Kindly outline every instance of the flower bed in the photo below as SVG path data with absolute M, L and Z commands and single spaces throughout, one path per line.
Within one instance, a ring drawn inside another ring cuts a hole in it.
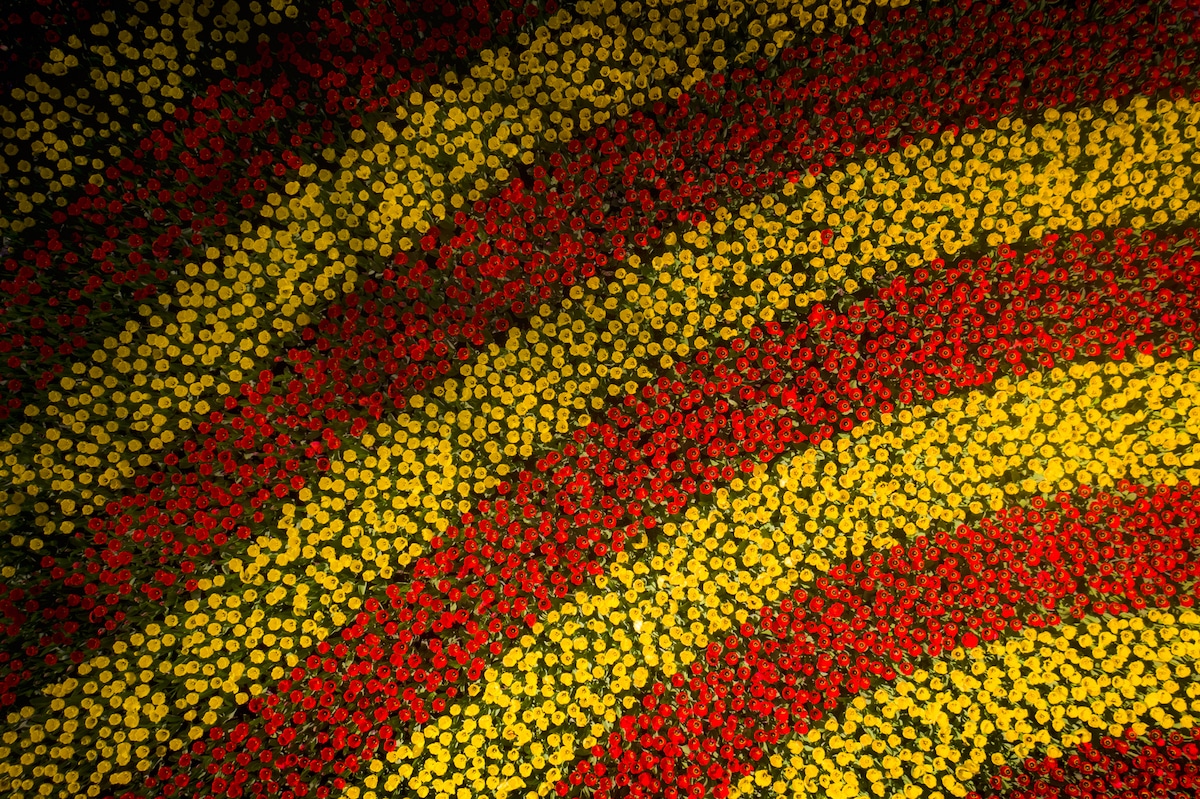
M 1197 341 L 1200 8 L 1193 3 L 781 2 L 382 3 L 29 0 L 3 20 L 2 122 L 0 496 L 0 788 L 13 797 L 469 797 L 1098 796 L 1192 795 L 1197 789 L 1196 697 L 1200 360 Z

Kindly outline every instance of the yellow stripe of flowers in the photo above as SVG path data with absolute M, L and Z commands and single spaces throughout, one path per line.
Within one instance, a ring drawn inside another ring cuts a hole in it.
M 330 609 L 336 624 L 347 601 L 354 610 L 359 598 L 346 592 L 350 581 L 384 580 L 424 552 L 424 545 L 509 474 L 508 458 L 532 456 L 560 443 L 562 435 L 591 422 L 589 412 L 603 407 L 605 392 L 586 366 L 575 369 L 556 354 L 558 346 L 583 360 L 617 358 L 617 348 L 634 352 L 640 345 L 636 335 L 625 330 L 580 336 L 584 318 L 597 325 L 617 315 L 575 286 L 556 317 L 548 306 L 542 306 L 529 331 L 512 331 L 505 346 L 492 345 L 460 370 L 461 381 L 447 379 L 427 398 L 414 398 L 415 411 L 376 426 L 357 446 L 352 442 L 313 489 L 299 492 L 300 507 L 287 505 L 280 526 L 286 541 L 265 538 L 249 549 L 247 562 L 235 561 L 230 566 L 248 585 L 261 585 L 268 571 L 304 559 L 322 591 L 310 599 Z M 598 356 L 593 346 L 599 341 L 615 348 Z M 639 358 L 638 376 L 649 378 L 649 368 Z
M 1049 109 L 1037 123 L 1003 119 L 992 129 L 922 140 L 903 151 L 850 163 L 819 179 L 806 174 L 799 184 L 786 184 L 778 195 L 736 208 L 718 208 L 713 219 L 678 237 L 670 233 L 663 239 L 673 250 L 656 258 L 650 267 L 660 280 L 663 297 L 652 309 L 666 317 L 669 303 L 666 291 L 696 293 L 702 306 L 687 323 L 703 332 L 738 322 L 747 328 L 793 306 L 804 307 L 844 291 L 852 293 L 907 266 L 914 268 L 941 256 L 949 260 L 970 246 L 986 244 L 988 252 L 1026 237 L 1036 240 L 1046 233 L 1127 225 L 1138 229 L 1194 220 L 1200 209 L 1195 166 L 1200 104 L 1162 101 L 1152 108 L 1139 96 L 1121 110 L 1111 99 L 1100 108 L 1061 113 Z M 822 244 L 821 231 L 832 231 L 832 241 Z
M 786 307 L 794 293 L 784 277 L 792 272 L 789 256 L 822 253 L 818 257 L 850 259 L 850 255 L 836 255 L 852 241 L 844 236 L 823 249 L 815 232 L 804 242 L 794 224 L 825 221 L 824 211 L 796 211 L 770 195 L 760 205 L 751 203 L 740 208 L 736 218 L 723 209 L 714 225 L 683 236 L 686 245 L 679 256 L 668 254 L 654 259 L 648 279 L 638 275 L 639 260 L 631 259 L 632 270 L 620 269 L 604 298 L 599 280 L 590 280 L 587 295 L 577 286 L 570 295 L 579 303 L 567 302 L 547 336 L 536 330 L 526 336 L 512 334 L 505 351 L 495 348 L 463 373 L 464 381 L 448 380 L 434 397 L 417 397 L 413 404 L 428 415 L 460 423 L 461 435 L 492 436 L 503 432 L 500 420 L 488 418 L 497 411 L 506 418 L 505 408 L 521 400 L 528 409 L 539 408 L 545 418 L 533 422 L 538 429 L 524 429 L 508 447 L 483 445 L 489 461 L 499 464 L 502 454 L 529 456 L 537 432 L 542 444 L 550 434 L 543 423 L 552 422 L 553 432 L 565 433 L 563 414 L 571 409 L 539 404 L 536 397 L 565 376 L 566 397 L 573 397 L 572 386 L 588 386 L 604 378 L 610 394 L 636 390 L 637 382 L 621 384 L 629 375 L 648 380 L 654 362 L 669 367 L 672 353 L 682 357 L 708 343 L 703 337 L 693 338 L 697 332 L 714 329 L 720 321 L 750 323 L 773 316 L 768 306 L 756 316 L 740 312 L 758 307 L 758 298 L 765 287 L 760 279 L 746 281 L 747 268 L 766 264 L 768 281 L 779 290 L 767 293 L 766 302 L 778 308 Z M 548 370 L 547 350 L 556 344 L 573 356 L 601 361 L 578 370 L 585 380 L 571 381 L 573 368 Z M 825 189 L 840 197 L 842 181 L 851 178 L 847 196 L 853 199 L 864 184 L 863 169 L 852 163 L 845 173 L 834 173 Z M 726 294 L 730 270 L 733 284 L 745 287 L 746 297 L 735 299 L 727 310 L 713 304 L 702 317 L 701 295 L 717 298 L 719 289 Z M 669 337 L 661 347 L 651 342 L 648 330 L 625 342 L 612 329 L 635 322 L 665 331 Z M 911 170 L 899 156 L 890 173 L 872 158 L 865 165 L 885 194 L 893 173 L 902 177 Z M 886 248 L 874 247 L 871 256 L 883 260 L 888 272 L 899 267 Z M 951 242 L 955 250 L 974 240 L 969 221 L 963 234 Z M 826 298 L 824 288 L 796 298 L 799 305 Z M 869 236 L 877 225 L 869 217 L 859 218 L 861 235 Z M 822 268 L 812 277 L 822 284 L 840 273 Z M 611 318 L 623 299 L 638 308 Z M 707 234 L 723 235 L 733 228 L 735 240 L 715 242 Z M 484 400 L 482 417 L 470 411 L 471 400 Z M 951 148 L 935 153 L 932 160 L 943 161 L 956 152 Z M 792 279 L 802 287 L 810 276 L 798 272 Z M 1171 202 L 1193 202 L 1186 191 Z M 982 133 L 981 139 L 995 140 L 995 131 Z M 916 249 L 908 249 L 907 262 L 918 256 Z M 1100 122 L 1105 130 L 1117 130 L 1116 125 Z M 750 264 L 744 259 L 729 260 L 748 252 Z M 482 461 L 482 452 L 473 451 L 473 459 Z M 907 159 L 919 164 L 925 155 Z M 921 203 L 937 202 L 930 194 Z M 448 446 L 444 440 L 435 444 L 442 449 Z M 402 416 L 402 425 L 412 420 Z M 500 400 L 494 407 L 489 399 Z
M 669 0 L 632 7 L 633 16 L 615 14 L 616 3 L 597 0 L 578 4 L 574 14 L 563 8 L 533 34 L 517 37 L 524 50 L 519 55 L 506 48 L 483 50 L 480 62 L 461 81 L 452 72 L 425 94 L 414 92 L 397 112 L 401 131 L 382 121 L 378 128 L 385 141 L 357 153 L 350 151 L 340 163 L 345 170 L 363 159 L 353 174 L 363 180 L 374 179 L 372 191 L 380 197 L 379 214 L 370 218 L 371 236 L 386 242 L 398 236 L 402 250 L 413 246 L 407 231 L 423 234 L 434 220 L 443 220 L 482 194 L 492 181 L 506 181 L 513 163 L 531 164 L 540 148 L 558 143 L 629 114 L 645 104 L 677 97 L 709 73 L 727 68 L 727 38 L 747 38 L 732 58 L 736 64 L 761 56 L 773 57 L 796 33 L 781 27 L 791 0 L 747 4 L 730 0 Z M 904 5 L 883 0 L 856 0 L 850 10 L 857 20 L 870 5 Z M 823 30 L 824 24 L 807 12 L 800 15 L 799 29 Z M 837 14 L 836 26 L 851 24 L 844 13 Z M 355 141 L 365 141 L 365 133 L 357 131 Z
M 838 461 L 827 480 L 811 474 L 790 475 L 788 489 L 822 488 L 811 495 L 806 513 L 813 518 L 837 518 L 839 531 L 856 530 L 850 547 L 857 557 L 869 533 L 875 533 L 874 546 L 884 548 L 936 525 L 970 523 L 985 513 L 1034 495 L 1072 490 L 1081 483 L 1110 489 L 1120 479 L 1167 485 L 1200 480 L 1200 420 L 1192 413 L 1200 393 L 1200 371 L 1195 358 L 1158 361 L 1139 355 L 1136 363 L 1077 364 L 1045 374 L 1036 371 L 1017 383 L 1002 377 L 990 393 L 978 392 L 933 403 L 933 415 L 920 408 L 862 424 L 854 433 L 858 441 L 839 445 Z M 854 488 L 853 502 L 845 489 Z M 841 505 L 829 502 L 840 495 Z M 847 547 L 834 541 L 834 550 Z
M 531 320 L 530 330 L 512 331 L 503 346 L 494 344 L 430 392 L 410 398 L 413 411 L 400 413 L 394 423 L 382 425 L 363 443 L 370 453 L 350 454 L 351 459 L 366 458 L 367 467 L 334 461 L 334 473 L 320 480 L 321 497 L 301 492 L 301 501 L 308 504 L 295 520 L 289 511 L 285 524 L 316 532 L 322 541 L 338 540 L 342 522 L 333 517 L 349 506 L 352 540 L 361 540 L 359 521 L 388 530 L 391 548 L 379 546 L 389 538 L 365 539 L 369 557 L 356 545 L 348 551 L 330 549 L 329 557 L 387 580 L 395 564 L 405 565 L 420 554 L 425 541 L 445 530 L 454 514 L 472 509 L 473 499 L 490 491 L 510 472 L 510 459 L 535 457 L 562 444 L 564 435 L 589 423 L 611 395 L 636 391 L 642 381 L 651 380 L 658 366 L 669 367 L 672 362 L 652 339 L 644 320 L 661 327 L 660 308 L 640 303 L 644 316 L 631 316 L 622 305 L 650 296 L 651 288 L 635 271 L 618 270 L 617 279 L 605 287 L 597 277 L 572 288 L 556 310 L 543 304 Z M 698 305 L 690 298 L 683 307 L 692 312 Z M 265 561 L 250 569 L 266 568 Z M 688 351 L 680 344 L 676 354 Z
M 114 145 L 127 133 L 137 135 L 175 111 L 175 103 L 186 96 L 180 84 L 195 77 L 197 63 L 223 70 L 235 54 L 226 46 L 249 41 L 252 21 L 258 31 L 296 17 L 298 10 L 291 0 L 272 0 L 269 11 L 239 19 L 237 3 L 218 4 L 209 0 L 158 0 L 156 14 L 144 2 L 136 13 L 118 21 L 115 11 L 105 11 L 90 31 L 97 43 L 86 44 L 77 36 L 69 36 L 64 48 L 52 47 L 40 72 L 27 74 L 23 86 L 11 90 L 9 101 L 0 106 L 3 135 L 17 146 L 0 151 L 0 178 L 5 180 L 15 204 L 0 211 L 0 230 L 19 232 L 33 223 L 33 207 L 52 200 L 60 208 L 69 203 L 60 193 L 82 181 L 103 185 L 106 160 L 74 153 L 96 138 L 113 140 Z M 12 159 L 27 145 L 16 142 L 29 142 L 28 158 Z M 113 145 L 108 155 L 118 158 L 124 151 Z M 115 106 L 116 117 L 95 107 Z M 204 63 L 196 62 L 207 47 Z
M 697 332 L 714 329 L 722 318 L 729 323 L 742 319 L 745 325 L 774 316 L 768 306 L 757 315 L 740 315 L 742 310 L 758 308 L 758 299 L 766 287 L 760 278 L 749 282 L 746 277 L 748 268 L 765 265 L 768 282 L 778 290 L 767 293 L 766 302 L 777 308 L 788 307 L 788 297 L 796 296 L 785 279 L 793 270 L 789 256 L 821 253 L 817 259 L 838 257 L 838 251 L 846 249 L 855 234 L 847 229 L 827 247 L 822 248 L 818 233 L 809 234 L 804 242 L 796 224 L 824 222 L 824 212 L 817 210 L 805 215 L 803 211 L 792 209 L 778 198 L 767 195 L 760 204 L 749 203 L 739 208 L 735 218 L 726 208 L 717 212 L 718 221 L 712 227 L 702 223 L 698 231 L 685 234 L 682 254 L 677 256 L 669 253 L 656 258 L 651 265 L 648 277 L 639 276 L 641 262 L 635 257 L 631 259 L 632 270 L 618 269 L 617 281 L 608 286 L 608 297 L 586 295 L 576 287 L 571 296 L 582 301 L 585 312 L 582 319 L 575 312 L 569 315 L 571 331 L 560 313 L 558 326 L 550 325 L 549 330 L 557 330 L 559 345 L 572 350 L 571 355 L 589 356 L 593 354 L 603 362 L 588 372 L 606 380 L 610 395 L 631 389 L 620 382 L 628 372 L 647 380 L 651 361 L 662 351 L 652 342 L 648 331 L 638 337 L 639 341 L 619 344 L 620 350 L 595 345 L 609 344 L 602 332 L 597 342 L 595 330 L 603 330 L 604 310 L 615 310 L 622 299 L 637 306 L 622 322 L 636 321 L 667 332 L 669 338 L 662 346 L 667 352 L 663 365 L 670 366 L 671 353 L 684 357 L 694 348 L 705 346 L 708 342 L 702 338 L 693 338 Z M 479 360 L 461 388 L 454 379 L 446 383 L 446 395 L 438 397 L 435 414 L 441 415 L 450 402 L 461 400 L 460 390 L 495 396 L 496 389 L 484 388 L 484 380 L 502 379 L 502 373 L 489 368 L 486 356 Z M 541 362 L 545 352 L 536 353 L 539 334 L 535 332 L 528 343 L 523 343 L 514 335 L 509 342 L 509 354 L 500 353 L 501 365 L 515 366 L 530 361 Z M 862 188 L 864 169 L 852 163 L 846 173 L 836 172 L 824 188 L 836 196 L 842 191 L 840 184 L 849 176 L 853 178 L 847 195 L 851 197 Z M 735 298 L 728 310 L 712 305 L 708 314 L 701 316 L 701 294 L 713 298 L 730 292 L 729 279 L 736 285 L 744 287 L 745 297 Z M 864 166 L 878 177 L 881 187 L 886 183 L 885 176 L 893 173 L 903 176 L 910 170 L 905 161 L 899 159 L 891 173 L 878 174 L 883 168 L 873 158 Z M 833 270 L 820 269 L 814 276 L 798 273 L 793 276 L 794 283 L 802 286 L 811 278 L 822 284 L 840 274 L 835 266 Z M 899 268 L 890 251 L 882 247 L 874 247 L 872 257 L 883 260 L 888 272 Z M 522 390 L 514 374 L 512 387 L 506 384 L 499 390 L 505 406 Z M 952 240 L 950 248 L 956 250 L 975 240 L 967 223 L 966 232 Z M 825 298 L 824 288 L 796 298 L 800 305 Z M 869 236 L 875 226 L 869 217 L 857 218 L 862 236 Z M 934 249 L 918 257 L 917 250 L 900 244 L 901 251 L 907 250 L 906 262 L 911 263 L 913 258 L 930 256 Z M 1186 185 L 1172 202 L 1191 201 Z M 589 292 L 597 292 L 601 283 L 594 278 L 588 284 Z M 713 241 L 717 236 L 729 233 L 732 227 L 732 240 Z M 628 353 L 613 364 L 607 362 L 617 352 Z M 994 138 L 992 130 L 981 135 L 985 139 Z M 581 334 L 585 337 L 581 345 L 573 340 Z M 915 156 L 908 160 L 918 163 L 925 156 Z M 423 402 L 436 402 L 431 398 L 421 398 L 416 404 Z M 922 202 L 937 202 L 927 194 Z M 749 264 L 745 258 L 729 259 L 748 253 Z M 874 271 L 868 271 L 863 277 L 874 278 Z M 933 155 L 936 160 L 944 160 L 943 153 Z M 1004 225 L 1007 230 L 1017 230 L 1012 225 Z M 493 460 L 499 461 L 498 453 L 492 453 Z M 924 204 L 923 209 L 931 213 L 930 206 Z M 572 309 L 568 301 L 564 314 Z M 684 295 L 674 298 L 670 292 Z M 936 241 L 924 242 L 932 247 Z M 675 243 L 669 234 L 668 243 Z
M 618 310 L 617 295 L 641 287 L 633 273 L 609 285 L 608 297 L 603 297 L 599 279 L 572 288 L 557 310 L 541 305 L 528 330 L 512 330 L 504 346 L 494 344 L 460 369 L 459 377 L 442 381 L 430 394 L 412 397 L 413 412 L 403 412 L 362 439 L 363 452 L 348 451 L 318 483 L 317 492 L 300 491 L 301 508 L 285 508 L 284 527 L 287 535 L 316 536 L 318 567 L 329 577 L 332 564 L 354 570 L 354 579 L 389 579 L 395 566 L 403 566 L 422 553 L 424 544 L 509 474 L 512 457 L 528 458 L 560 445 L 564 435 L 591 422 L 591 413 L 604 407 L 608 395 L 637 389 L 637 381 L 618 382 L 622 378 L 650 379 L 661 352 L 644 328 L 633 330 Z M 238 565 L 247 580 L 269 567 L 268 554 L 257 550 L 255 562 Z M 341 604 L 340 580 L 324 578 L 331 587 L 318 601 Z M 380 536 L 364 535 L 365 529 L 381 530 Z M 344 540 L 353 542 L 343 549 L 337 545 Z

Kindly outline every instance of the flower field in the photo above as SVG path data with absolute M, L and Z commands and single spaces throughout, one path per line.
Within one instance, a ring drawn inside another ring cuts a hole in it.
M 557 3 L 409 0 L 18 0 L 0 18 L 0 793 L 14 798 L 585 799 L 1192 797 L 1200 792 L 1200 1 L 592 0 Z

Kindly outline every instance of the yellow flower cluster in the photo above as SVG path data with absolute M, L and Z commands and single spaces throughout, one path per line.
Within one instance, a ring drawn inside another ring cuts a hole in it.
M 1160 102 L 1152 108 L 1140 96 L 1121 109 L 1111 100 L 1100 108 L 1061 113 L 1050 108 L 1038 123 L 1003 119 L 992 129 L 920 140 L 903 151 L 850 163 L 818 179 L 807 173 L 798 184 L 786 184 L 780 193 L 735 209 L 723 207 L 695 230 L 665 239 L 672 249 L 656 258 L 651 266 L 673 293 L 652 310 L 665 317 L 667 304 L 701 294 L 708 310 L 697 320 L 706 331 L 719 326 L 730 334 L 789 311 L 859 290 L 942 257 L 951 263 L 964 249 L 984 242 L 991 251 L 1001 245 L 1040 239 L 1045 234 L 1118 227 L 1157 228 L 1194 219 L 1200 210 L 1196 192 L 1196 136 L 1200 107 L 1186 100 Z
M 630 5 L 616 15 L 616 3 L 597 0 L 559 11 L 534 33 L 518 36 L 522 51 L 484 50 L 469 77 L 450 74 L 424 92 L 413 92 L 395 112 L 400 128 L 381 120 L 374 146 L 348 150 L 339 160 L 338 190 L 358 196 L 358 207 L 350 208 L 352 228 L 365 214 L 369 242 L 381 241 L 380 254 L 413 248 L 413 239 L 510 178 L 512 169 L 531 164 L 546 146 L 557 146 L 654 102 L 673 101 L 710 73 L 762 57 L 772 58 L 796 33 L 795 25 L 785 25 L 788 0 L 750 4 L 718 0 L 714 7 L 678 0 Z M 800 29 L 823 30 L 821 19 L 806 11 L 798 17 Z M 871 1 L 854 3 L 848 12 L 857 20 Z M 365 145 L 368 133 L 357 130 L 351 138 Z M 837 27 L 849 25 L 849 18 L 839 10 Z

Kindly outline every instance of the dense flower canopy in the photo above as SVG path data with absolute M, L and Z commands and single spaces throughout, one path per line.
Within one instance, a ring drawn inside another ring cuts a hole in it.
M 17 799 L 40 797 L 644 799 L 1195 796 L 1200 790 L 1200 430 L 1200 195 L 1200 3 L 844 0 L 665 0 L 435 3 L 431 0 L 17 0 L 0 20 L 0 724 L 0 791 Z

